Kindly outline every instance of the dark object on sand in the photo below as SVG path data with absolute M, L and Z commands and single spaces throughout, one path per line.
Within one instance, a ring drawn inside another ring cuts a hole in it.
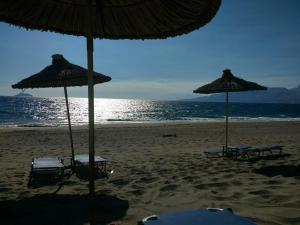
M 175 134 L 166 134 L 162 135 L 162 137 L 177 137 L 177 135 Z

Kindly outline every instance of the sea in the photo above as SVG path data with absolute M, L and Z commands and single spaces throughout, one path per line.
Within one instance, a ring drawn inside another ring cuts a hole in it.
M 102 124 L 129 123 L 150 123 L 193 122 L 223 122 L 225 117 L 224 114 L 224 103 L 201 102 L 185 101 L 155 101 L 145 100 L 115 99 L 95 98 L 95 124 Z M 66 126 L 68 122 L 66 114 L 66 107 L 65 98 L 61 97 L 52 97 L 48 98 L 34 97 L 14 97 L 0 96 L 0 127 L 29 127 Z M 273 104 L 239 103 L 229 103 L 229 117 L 230 121 L 246 122 L 257 121 L 300 121 L 300 104 Z M 72 125 L 84 125 L 88 124 L 88 99 L 71 97 L 69 100 Z

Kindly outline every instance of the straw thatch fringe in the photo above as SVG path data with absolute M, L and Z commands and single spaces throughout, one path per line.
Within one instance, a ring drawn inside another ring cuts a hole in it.
M 65 59 L 64 59 L 62 55 L 57 54 L 52 56 L 53 60 L 52 65 L 48 66 L 38 73 L 31 76 L 23 80 L 12 86 L 12 87 L 17 89 L 34 88 L 62 87 L 77 86 L 83 86 L 88 84 L 87 70 L 86 69 L 76 65 L 70 63 Z M 110 77 L 96 72 L 95 71 L 93 75 L 94 79 L 94 84 L 102 83 L 110 81 L 111 79 Z
M 197 93 L 209 94 L 211 93 L 230 92 L 239 92 L 243 91 L 260 90 L 266 90 L 267 88 L 256 83 L 244 80 L 234 76 L 229 69 L 227 69 L 223 71 L 223 73 L 222 77 L 210 83 L 200 87 L 192 92 Z
M 188 33 L 205 25 L 214 17 L 220 6 L 222 0 L 104 0 L 94 0 L 92 10 L 93 32 L 93 36 L 97 38 L 118 39 L 154 39 L 171 37 L 183 34 Z M 65 34 L 70 34 L 84 36 L 88 33 L 88 13 L 86 0 L 6 0 L 0 2 L 0 21 L 2 21 L 31 29 L 36 29 L 44 31 L 53 31 Z

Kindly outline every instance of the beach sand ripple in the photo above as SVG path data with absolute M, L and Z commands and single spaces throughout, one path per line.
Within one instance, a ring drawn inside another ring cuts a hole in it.
M 232 208 L 236 214 L 246 217 L 260 225 L 300 225 L 300 122 L 246 122 L 244 123 L 233 123 L 229 124 L 230 136 L 230 145 L 257 145 L 279 144 L 284 145 L 283 155 L 278 157 L 267 156 L 260 158 L 253 158 L 249 161 L 244 159 L 235 160 L 219 158 L 208 160 L 202 152 L 208 148 L 221 147 L 224 142 L 224 123 L 131 124 L 96 126 L 96 153 L 109 160 L 109 168 L 115 171 L 108 178 L 96 179 L 97 213 L 97 221 L 103 223 L 113 222 L 117 224 L 132 225 L 145 216 L 158 213 L 209 207 Z M 28 180 L 32 157 L 55 155 L 62 157 L 70 156 L 68 130 L 65 126 L 54 128 L 38 128 L 0 129 L 0 224 L 69 224 L 82 225 L 88 223 L 88 181 L 81 179 L 70 173 L 60 182 L 28 188 Z M 88 134 L 87 127 L 74 127 L 74 144 L 76 153 L 88 153 Z

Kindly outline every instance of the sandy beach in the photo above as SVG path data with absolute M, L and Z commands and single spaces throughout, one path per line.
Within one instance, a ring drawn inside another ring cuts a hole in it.
M 224 142 L 224 123 L 138 124 L 106 125 L 96 127 L 96 153 L 109 160 L 109 168 L 115 171 L 110 177 L 96 180 L 97 206 L 97 220 L 100 224 L 109 223 L 132 225 L 145 216 L 165 212 L 211 207 L 232 208 L 235 213 L 261 225 L 277 225 L 300 224 L 300 122 L 246 122 L 242 123 L 230 123 L 230 145 L 244 144 L 254 146 L 274 144 L 284 145 L 283 156 L 255 158 L 251 160 L 207 159 L 202 151 L 212 147 L 221 147 Z M 0 224 L 73 224 L 77 225 L 88 224 L 88 207 L 87 202 L 88 182 L 80 179 L 67 170 L 63 182 L 34 188 L 27 187 L 32 157 L 55 155 L 62 157 L 70 157 L 69 135 L 67 127 L 57 127 L 53 128 L 0 128 Z M 87 127 L 74 127 L 74 145 L 76 153 L 88 153 L 88 136 Z M 64 163 L 69 164 L 67 158 Z M 172 136 L 162 137 L 167 134 Z

